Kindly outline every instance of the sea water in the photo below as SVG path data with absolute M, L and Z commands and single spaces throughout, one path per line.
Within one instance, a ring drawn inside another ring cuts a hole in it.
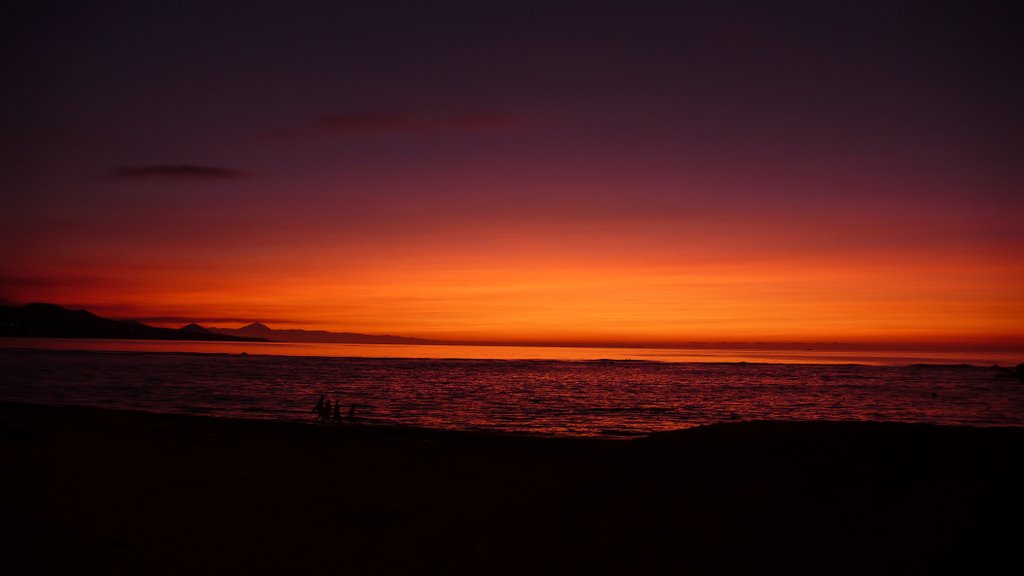
M 434 357 L 446 352 L 435 346 L 405 347 L 334 345 L 281 345 L 274 351 L 336 351 L 335 355 L 278 355 L 246 342 L 244 354 L 237 343 L 149 343 L 150 349 L 133 342 L 36 340 L 31 350 L 21 341 L 0 344 L 0 400 L 58 405 L 72 405 L 226 417 L 313 421 L 312 408 L 321 394 L 342 405 L 343 423 L 352 408 L 355 422 L 548 435 L 625 437 L 718 422 L 749 420 L 863 420 L 987 426 L 1024 426 L 1024 382 L 991 365 L 949 364 L 950 355 L 917 353 L 707 350 L 630 352 L 623 349 L 584 349 L 569 353 L 550 349 L 504 351 L 491 347 L 460 347 L 461 357 Z M 504 353 L 538 358 L 494 358 Z

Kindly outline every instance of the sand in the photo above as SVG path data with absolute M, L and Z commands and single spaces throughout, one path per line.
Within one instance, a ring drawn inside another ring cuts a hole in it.
M 933 573 L 942 569 L 978 573 L 1020 573 L 1024 478 L 1017 467 L 1024 450 L 1024 429 L 987 429 L 869 423 L 755 422 L 709 426 L 629 441 L 548 439 L 423 430 L 235 420 L 90 409 L 0 404 L 0 434 L 3 565 L 6 574 L 501 574 L 774 573 L 797 574 Z

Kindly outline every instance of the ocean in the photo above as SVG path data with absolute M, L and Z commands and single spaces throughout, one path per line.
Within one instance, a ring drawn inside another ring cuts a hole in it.
M 321 394 L 342 405 L 345 424 L 350 407 L 355 413 L 351 422 L 367 425 L 399 425 L 572 437 L 627 437 L 718 422 L 749 420 L 864 420 L 984 426 L 1024 426 L 1024 383 L 992 365 L 1014 366 L 1019 361 L 1011 355 L 942 352 L 728 349 L 660 350 L 612 348 L 544 348 L 473 346 L 435 346 L 6 339 L 0 341 L 0 401 L 84 406 L 225 417 L 314 421 L 313 407 Z

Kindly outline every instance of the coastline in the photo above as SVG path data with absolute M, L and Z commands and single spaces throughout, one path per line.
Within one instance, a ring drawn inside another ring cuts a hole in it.
M 918 573 L 958 567 L 976 573 L 1018 571 L 1024 477 L 1015 467 L 1024 444 L 1024 428 L 982 428 L 862 422 L 744 422 L 706 426 L 629 440 L 570 439 L 374 426 L 337 426 L 0 403 L 0 443 L 6 470 L 0 482 L 4 511 L 0 534 L 9 545 L 7 569 L 20 574 L 108 573 L 221 573 L 272 574 L 314 571 L 384 574 L 659 573 Z

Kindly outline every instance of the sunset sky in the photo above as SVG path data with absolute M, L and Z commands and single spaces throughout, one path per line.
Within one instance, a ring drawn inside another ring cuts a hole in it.
M 236 326 L 256 320 L 280 327 L 476 340 L 662 343 L 698 341 L 990 342 L 1024 344 L 1024 92 L 1018 27 L 1009 2 L 257 2 L 25 2 L 4 16 L 0 150 L 0 301 L 8 306 L 40 300 L 160 325 Z

